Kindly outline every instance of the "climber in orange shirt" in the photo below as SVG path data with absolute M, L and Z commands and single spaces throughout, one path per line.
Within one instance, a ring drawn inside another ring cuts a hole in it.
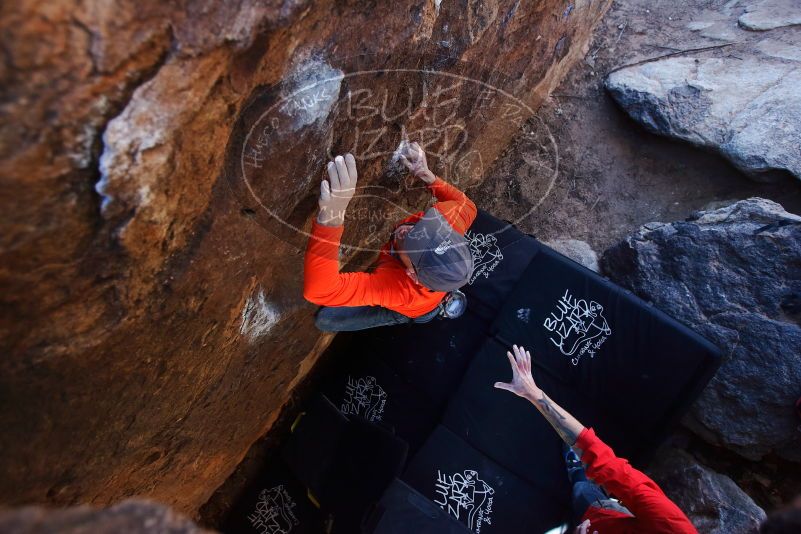
M 323 331 L 352 331 L 386 325 L 428 322 L 440 314 L 443 300 L 468 282 L 473 270 L 473 259 L 464 233 L 476 217 L 476 206 L 465 194 L 436 176 L 429 170 L 424 150 L 416 143 L 406 144 L 399 158 L 409 171 L 428 186 L 438 201 L 430 208 L 408 217 L 396 225 L 389 240 L 381 249 L 375 267 L 371 272 L 341 273 L 339 269 L 339 249 L 347 206 L 355 194 L 357 179 L 356 163 L 353 155 L 338 156 L 327 165 L 328 178 L 321 182 L 318 216 L 313 223 L 304 261 L 304 298 L 321 306 L 316 315 L 316 326 Z

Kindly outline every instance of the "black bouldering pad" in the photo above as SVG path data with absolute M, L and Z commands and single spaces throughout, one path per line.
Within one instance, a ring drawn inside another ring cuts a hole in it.
M 414 456 L 401 478 L 410 485 L 468 527 L 474 533 L 484 532 L 517 534 L 523 532 L 543 532 L 561 524 L 565 511 L 561 502 L 554 499 L 547 493 L 530 485 L 509 471 L 498 465 L 443 426 L 438 426 L 420 451 Z
M 358 417 L 392 428 L 398 436 L 408 442 L 412 451 L 416 451 L 437 424 L 439 419 L 439 411 L 433 408 L 434 403 L 427 395 L 407 382 L 371 351 L 366 352 L 349 352 L 339 355 L 339 361 L 323 386 L 323 391 L 346 417 Z
M 379 499 L 392 480 L 399 476 L 407 460 L 408 446 L 405 442 L 386 429 L 360 418 L 352 418 L 339 446 L 339 453 L 324 492 L 319 499 L 325 509 L 330 509 L 335 518 L 333 534 L 349 534 L 359 531 L 365 515 Z
M 474 263 L 474 271 L 468 283 L 461 289 L 468 296 L 468 308 L 477 315 L 491 321 L 500 309 L 530 261 L 540 248 L 536 239 L 522 232 L 510 223 L 498 219 L 480 209 L 475 220 L 464 236 L 469 243 Z
M 425 394 L 433 404 L 432 409 L 441 410 L 459 383 L 476 350 L 488 337 L 489 323 L 468 310 L 464 315 L 456 319 L 437 318 L 428 323 L 384 327 L 366 331 L 356 336 L 358 350 L 372 355 L 381 360 L 408 383 Z
M 546 420 L 531 403 L 507 391 L 496 389 L 493 384 L 498 381 L 507 382 L 511 379 L 510 363 L 506 355 L 507 347 L 494 340 L 489 340 L 479 352 L 465 376 L 460 388 L 455 394 L 444 415 L 443 424 L 456 434 L 497 463 L 553 497 L 565 507 L 569 506 L 570 489 L 562 456 L 562 447 L 560 438 Z M 547 376 L 538 376 L 539 386 L 545 389 L 553 389 L 553 379 Z
M 645 458 L 683 414 L 713 375 L 720 363 L 721 352 L 705 339 L 674 319 L 600 276 L 545 246 L 541 246 L 512 292 L 493 325 L 494 337 L 507 346 L 514 344 L 523 345 L 531 351 L 536 373 L 547 373 L 560 384 L 545 392 L 581 416 L 581 406 L 593 406 L 604 415 L 593 423 L 602 438 L 620 454 L 630 458 Z
M 379 498 L 391 481 L 399 475 L 406 462 L 408 451 L 408 444 L 396 436 L 393 431 L 359 417 L 349 418 L 342 414 L 325 396 L 319 395 L 310 405 L 306 412 L 298 419 L 283 450 L 283 457 L 292 473 L 309 491 L 323 511 L 334 515 L 334 533 L 346 533 L 357 532 L 365 513 Z
M 288 532 L 303 534 L 319 534 L 325 531 L 322 515 L 307 497 L 306 490 L 295 478 L 280 459 L 274 459 L 258 475 L 254 482 L 246 488 L 224 520 L 221 526 L 221 531 L 226 534 L 280 534 Z
M 282 450 L 282 457 L 299 481 L 315 496 L 324 493 L 330 479 L 330 473 L 340 454 L 339 445 L 348 429 L 349 420 L 324 395 L 316 395 L 295 423 L 291 433 Z
M 367 520 L 362 531 L 365 534 L 467 534 L 471 532 L 466 526 L 458 521 L 432 501 L 399 479 L 395 479 L 387 489 L 379 502 Z

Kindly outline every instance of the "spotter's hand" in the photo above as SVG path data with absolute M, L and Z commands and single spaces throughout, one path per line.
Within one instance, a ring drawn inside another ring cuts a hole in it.
M 344 157 L 340 155 L 335 157 L 333 161 L 328 162 L 327 167 L 328 179 L 324 178 L 320 186 L 320 195 L 318 203 L 320 210 L 317 219 L 318 223 L 327 226 L 339 226 L 344 225 L 345 213 L 349 203 L 354 196 L 357 180 L 356 162 L 352 154 L 348 153 Z
M 511 383 L 497 382 L 494 384 L 495 388 L 507 390 L 519 396 L 530 400 L 541 397 L 542 393 L 533 379 L 531 367 L 531 354 L 523 348 L 513 344 L 513 353 L 508 351 L 506 352 L 512 368 L 513 377 Z
M 417 142 L 412 143 L 406 143 L 404 148 L 400 155 L 400 160 L 410 173 L 424 181 L 427 185 L 434 182 L 436 177 L 428 168 L 426 156 L 424 151 Z

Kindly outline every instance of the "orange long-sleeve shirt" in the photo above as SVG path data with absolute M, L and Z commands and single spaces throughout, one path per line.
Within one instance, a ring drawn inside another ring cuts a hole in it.
M 591 429 L 585 429 L 578 438 L 575 447 L 583 451 L 581 459 L 586 466 L 586 475 L 615 497 L 632 513 L 633 517 L 614 510 L 602 509 L 590 506 L 582 519 L 589 519 L 591 523 L 590 531 L 596 531 L 600 534 L 697 534 L 697 530 L 682 511 L 666 496 L 656 483 L 643 473 L 635 469 L 624 459 L 616 457 L 612 449 L 600 440 Z
M 385 244 L 380 251 L 376 266 L 372 272 L 340 273 L 338 255 L 343 226 L 330 227 L 318 224 L 316 220 L 312 224 L 311 236 L 308 242 L 304 262 L 304 298 L 313 303 L 326 306 L 352 306 L 375 305 L 384 307 L 414 318 L 424 315 L 434 309 L 447 293 L 427 289 L 411 280 L 405 271 L 405 265 L 390 254 L 390 243 Z M 456 231 L 463 235 L 475 219 L 477 211 L 475 204 L 461 191 L 437 177 L 429 187 L 437 200 L 434 205 Z M 419 212 L 401 221 L 398 225 L 419 220 L 424 212 Z

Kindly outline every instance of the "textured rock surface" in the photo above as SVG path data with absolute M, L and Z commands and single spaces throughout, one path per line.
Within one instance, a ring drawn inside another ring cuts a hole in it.
M 698 463 L 692 456 L 681 450 L 671 449 L 659 457 L 658 461 L 650 468 L 650 474 L 663 490 L 685 513 L 701 534 L 757 534 L 762 521 L 766 518 L 765 512 L 727 476 L 716 472 Z
M 795 0 L 762 0 L 750 4 L 745 7 L 746 13 L 740 16 L 738 20 L 740 26 L 746 29 L 758 31 L 769 30 L 785 26 L 801 24 L 801 5 Z
M 788 59 L 756 57 L 734 58 L 711 58 L 673 57 L 624 68 L 609 75 L 605 85 L 617 103 L 635 120 L 652 132 L 681 139 L 696 145 L 717 151 L 754 179 L 769 181 L 776 178 L 777 173 L 789 172 L 801 180 L 801 63 Z
M 801 374 L 801 217 L 785 212 L 780 205 L 763 199 L 749 199 L 712 211 L 698 213 L 685 222 L 646 224 L 637 233 L 602 254 L 602 269 L 611 278 L 696 330 L 723 349 L 726 356 L 722 367 L 696 403 L 684 423 L 710 443 L 722 445 L 747 458 L 756 460 L 772 452 L 792 461 L 801 461 L 800 437 L 793 407 L 800 394 Z
M 583 241 L 572 239 L 556 239 L 544 243 L 550 247 L 587 268 L 597 272 L 599 271 L 598 258 L 596 253 L 589 244 Z
M 140 500 L 128 500 L 109 508 L 99 509 L 86 506 L 60 509 L 51 509 L 32 506 L 16 509 L 0 509 L 0 530 L 6 534 L 50 534 L 56 532 L 62 534 L 211 534 L 211 531 L 200 528 L 190 520 L 174 512 L 162 505 Z
M 193 514 L 236 465 L 251 444 L 269 428 L 283 402 L 331 339 L 314 331 L 310 307 L 300 299 L 303 235 L 314 209 L 314 193 L 327 152 L 358 148 L 363 185 L 394 184 L 384 169 L 403 132 L 455 132 L 456 138 L 427 140 L 434 165 L 454 179 L 465 173 L 476 179 L 577 58 L 582 57 L 592 26 L 610 2 L 410 1 L 383 3 L 184 0 L 172 3 L 145 0 L 141 2 L 9 2 L 0 7 L 0 35 L 5 60 L 0 66 L 3 94 L 0 103 L 0 360 L 0 502 L 106 503 L 141 494 Z M 503 90 L 516 105 L 493 100 L 486 109 L 473 107 L 486 87 L 465 82 L 451 90 L 431 72 L 479 79 Z M 389 221 L 378 217 L 366 225 L 350 225 L 347 240 L 354 244 L 382 234 Z M 244 155 L 263 163 L 256 177 L 236 174 Z M 264 110 L 283 101 L 277 116 L 250 137 Z M 410 69 L 407 78 L 385 75 L 375 69 Z M 260 152 L 267 132 L 275 133 L 270 154 Z M 350 252 L 345 256 L 361 266 L 372 258 Z M 409 89 L 408 112 L 394 113 Z M 312 84 L 319 90 L 295 98 L 297 91 Z M 374 91 L 368 103 L 362 88 Z

